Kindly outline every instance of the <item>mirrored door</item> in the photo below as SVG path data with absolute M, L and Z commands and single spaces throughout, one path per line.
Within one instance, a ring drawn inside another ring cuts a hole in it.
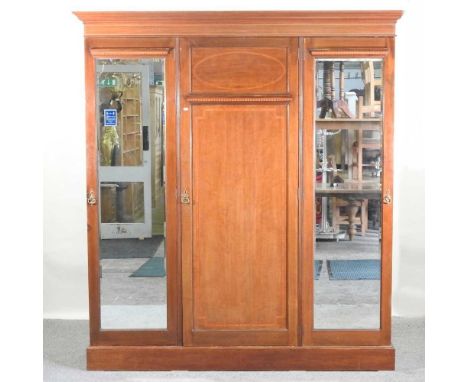
M 88 159 L 95 155 L 96 175 L 88 168 L 88 186 L 91 191 L 97 190 L 96 195 L 88 195 L 88 211 L 91 273 L 97 277 L 90 282 L 98 286 L 90 290 L 91 322 L 92 342 L 104 344 L 175 344 L 177 340 L 177 234 L 176 199 L 167 197 L 176 192 L 175 103 L 174 58 L 170 49 L 136 49 L 91 49 L 94 80 L 94 123 L 91 129 L 95 140 L 88 134 L 88 147 L 96 149 L 88 151 Z
M 389 340 L 390 304 L 389 295 L 391 263 L 391 159 L 391 134 L 393 61 L 388 49 L 349 49 L 342 52 L 310 49 L 304 70 L 305 86 L 304 100 L 307 107 L 304 113 L 303 236 L 303 285 L 304 343 L 330 345 L 382 344 Z M 364 40 L 363 44 L 376 43 Z

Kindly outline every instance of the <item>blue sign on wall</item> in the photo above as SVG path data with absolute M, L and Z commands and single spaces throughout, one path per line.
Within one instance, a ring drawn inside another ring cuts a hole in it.
M 115 109 L 104 109 L 104 126 L 117 126 L 117 110 Z

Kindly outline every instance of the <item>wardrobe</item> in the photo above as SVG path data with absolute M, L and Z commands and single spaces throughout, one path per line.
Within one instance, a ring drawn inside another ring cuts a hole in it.
M 87 367 L 91 370 L 390 370 L 395 368 L 395 350 L 391 343 L 391 315 L 394 67 L 395 25 L 402 11 L 285 11 L 277 12 L 74 12 L 84 25 L 87 159 L 87 205 L 90 332 Z

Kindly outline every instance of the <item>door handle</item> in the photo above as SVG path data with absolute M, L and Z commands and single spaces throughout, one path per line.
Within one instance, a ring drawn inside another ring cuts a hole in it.
M 148 151 L 149 149 L 149 135 L 148 126 L 144 126 L 142 127 L 143 131 L 143 151 Z

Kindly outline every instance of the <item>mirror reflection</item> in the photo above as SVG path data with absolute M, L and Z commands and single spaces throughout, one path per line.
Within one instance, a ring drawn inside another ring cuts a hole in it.
M 165 329 L 167 325 L 167 302 L 165 232 L 165 127 L 164 106 L 165 100 L 164 59 L 117 60 L 117 59 L 96 60 L 97 109 L 100 197 L 100 265 L 101 325 L 102 329 Z
M 315 228 L 314 277 L 314 328 L 319 329 L 378 329 L 380 325 L 381 226 L 382 132 L 382 60 L 316 60 L 316 97 L 315 146 Z

